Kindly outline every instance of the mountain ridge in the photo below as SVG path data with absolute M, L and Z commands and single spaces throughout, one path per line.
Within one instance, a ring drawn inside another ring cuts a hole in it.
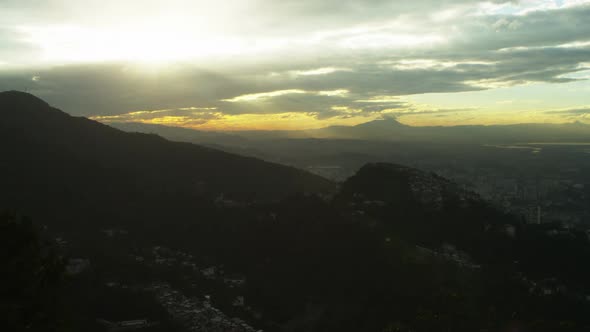
M 29 94 L 17 92 L 0 92 L 0 147 L 4 153 L 0 160 L 0 179 L 5 185 L 6 190 L 2 192 L 6 207 L 23 207 L 28 204 L 43 206 L 44 211 L 57 209 L 51 203 L 61 206 L 69 204 L 83 210 L 82 206 L 93 206 L 92 211 L 100 211 L 100 204 L 115 204 L 116 200 L 128 199 L 139 205 L 152 205 L 160 199 L 169 201 L 177 209 L 180 201 L 186 202 L 203 198 L 212 199 L 223 193 L 229 199 L 248 201 L 254 199 L 275 199 L 299 192 L 328 193 L 336 187 L 333 183 L 323 178 L 296 169 L 189 143 L 172 142 L 154 134 L 128 133 L 82 117 L 74 117 L 51 107 L 40 99 Z M 175 201 L 172 196 L 182 197 Z

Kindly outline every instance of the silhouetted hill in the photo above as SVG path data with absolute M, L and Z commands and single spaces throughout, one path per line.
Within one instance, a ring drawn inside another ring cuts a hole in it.
M 382 163 L 366 164 L 352 177 L 345 182 L 335 200 L 340 209 L 350 208 L 377 221 L 385 232 L 415 244 L 432 248 L 439 248 L 448 244 L 467 253 L 480 264 L 504 264 L 509 265 L 519 261 L 518 269 L 538 278 L 556 278 L 580 286 L 584 278 L 590 277 L 590 269 L 580 268 L 585 260 L 590 259 L 590 242 L 583 231 L 572 229 L 564 230 L 558 225 L 544 225 L 528 224 L 516 217 L 500 211 L 474 193 L 463 189 L 456 184 L 438 175 L 398 165 Z M 555 234 L 566 234 L 562 239 Z M 556 229 L 552 233 L 548 229 Z
M 261 199 L 275 199 L 298 192 L 324 192 L 332 190 L 333 184 L 322 178 L 295 169 L 187 143 L 174 143 L 155 135 L 126 133 L 88 119 L 69 116 L 30 94 L 18 92 L 2 92 L 0 96 L 0 180 L 3 184 L 2 201 L 7 207 L 41 208 L 46 212 L 61 210 L 70 205 L 79 210 L 93 211 L 93 218 L 98 218 L 103 214 L 116 215 L 115 210 L 120 209 L 124 215 L 127 206 L 143 209 L 152 206 L 168 206 L 171 214 L 182 206 L 193 206 L 199 197 L 216 197 L 223 192 L 228 199 L 248 200 Z
M 464 190 L 454 183 L 435 174 L 425 172 L 399 165 L 383 163 L 375 163 L 366 165 L 344 183 L 335 201 L 342 206 L 351 206 L 380 222 L 386 230 L 410 240 L 414 243 L 431 247 L 439 247 L 445 243 L 456 245 L 477 256 L 481 260 L 491 260 L 500 258 L 504 254 L 497 245 L 501 244 L 496 235 L 505 238 L 505 224 L 515 224 L 520 221 L 498 211 L 472 192 Z

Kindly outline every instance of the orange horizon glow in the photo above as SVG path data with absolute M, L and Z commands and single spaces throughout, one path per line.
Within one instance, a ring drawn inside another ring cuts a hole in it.
M 371 116 L 360 116 L 342 119 L 333 119 L 319 120 L 310 115 L 303 113 L 278 113 L 276 114 L 257 114 L 223 115 L 217 119 L 209 120 L 203 123 L 196 123 L 192 120 L 184 117 L 175 117 L 171 116 L 148 119 L 127 120 L 119 121 L 115 118 L 104 117 L 91 117 L 91 119 L 107 124 L 112 123 L 135 123 L 159 125 L 214 132 L 219 131 L 237 132 L 242 131 L 279 131 L 312 130 L 335 126 L 353 126 L 384 118 L 378 114 Z M 445 127 L 465 125 L 505 125 L 531 123 L 560 124 L 572 123 L 578 121 L 563 118 L 557 115 L 543 117 L 536 114 L 525 116 L 516 117 L 508 115 L 501 117 L 497 115 L 480 116 L 472 118 L 465 117 L 464 120 L 427 117 L 419 114 L 410 114 L 403 116 L 399 116 L 395 119 L 406 126 L 420 127 L 441 126 Z

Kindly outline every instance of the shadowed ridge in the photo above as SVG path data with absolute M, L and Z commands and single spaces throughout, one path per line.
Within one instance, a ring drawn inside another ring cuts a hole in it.
M 11 91 L 6 91 L 0 92 L 0 101 L 5 102 L 12 103 L 16 106 L 42 106 L 49 107 L 49 104 L 37 97 L 32 94 L 25 92 L 13 90 L 9 90 Z
M 8 118 L 16 118 L 24 116 L 31 116 L 42 113 L 41 111 L 48 111 L 50 110 L 54 113 L 61 113 L 65 115 L 66 114 L 50 107 L 50 105 L 41 99 L 29 93 L 17 91 L 5 91 L 0 93 L 0 113 L 5 120 L 7 116 Z
M 85 141 L 110 141 L 126 134 L 121 131 L 83 117 L 75 117 L 53 107 L 43 100 L 29 93 L 17 91 L 0 92 L 0 126 L 6 130 L 14 130 L 20 133 L 25 133 L 30 139 L 45 140 L 56 143 L 60 142 L 61 146 L 75 145 Z
M 296 169 L 193 144 L 172 142 L 152 134 L 127 133 L 84 117 L 74 117 L 50 106 L 40 99 L 23 92 L 5 92 L 0 94 L 0 155 L 0 183 L 5 184 L 5 191 L 0 194 L 0 205 L 44 212 L 37 214 L 46 217 L 52 210 L 60 211 L 59 206 L 67 205 L 72 207 L 72 214 L 84 214 L 100 220 L 138 219 L 140 215 L 151 221 L 169 219 L 166 215 L 176 211 L 179 219 L 193 215 L 192 206 L 197 202 L 223 195 L 228 199 L 244 201 L 273 200 L 297 193 L 321 193 L 334 191 L 335 184 L 321 177 Z M 118 209 L 118 202 L 124 202 L 136 208 Z

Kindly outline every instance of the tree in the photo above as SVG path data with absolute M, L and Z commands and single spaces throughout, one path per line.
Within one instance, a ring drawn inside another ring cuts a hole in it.
M 50 242 L 40 240 L 39 234 L 30 219 L 0 212 L 0 242 L 4 248 L 0 251 L 0 315 L 4 330 L 10 331 L 53 331 L 57 330 L 56 305 L 59 283 L 63 266 Z

